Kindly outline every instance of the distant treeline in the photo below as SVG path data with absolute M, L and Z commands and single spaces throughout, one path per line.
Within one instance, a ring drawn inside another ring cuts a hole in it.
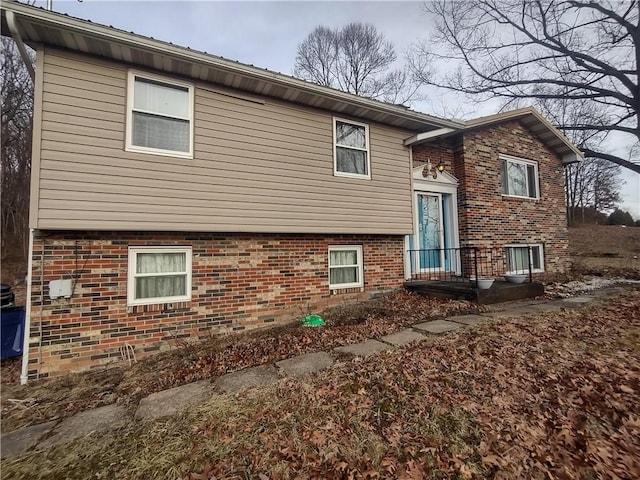
M 640 219 L 634 221 L 632 215 L 627 211 L 616 209 L 608 215 L 606 213 L 600 212 L 591 207 L 570 207 L 569 210 L 570 217 L 572 220 L 572 225 L 587 224 L 614 225 L 636 226 L 640 228 Z

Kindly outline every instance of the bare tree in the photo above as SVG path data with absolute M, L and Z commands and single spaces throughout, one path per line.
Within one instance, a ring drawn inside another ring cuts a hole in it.
M 596 214 L 615 209 L 620 200 L 619 191 L 619 177 L 620 167 L 606 160 L 595 158 L 587 158 L 582 162 L 569 165 L 565 168 L 565 189 L 567 202 L 567 217 L 569 225 L 577 223 L 585 223 L 585 212 Z
M 620 201 L 620 166 L 607 160 L 594 157 L 587 157 L 584 162 L 569 165 L 564 169 L 567 212 L 567 219 L 570 226 L 578 222 L 584 223 L 589 220 L 596 220 L 600 217 L 596 214 L 614 209 Z M 580 122 L 584 118 L 593 118 L 597 116 L 599 108 L 598 104 L 588 99 L 578 100 L 543 98 L 533 102 L 541 112 L 546 117 L 563 131 L 575 145 L 580 145 L 583 150 L 597 150 L 607 138 L 609 132 L 598 130 L 575 130 L 564 128 Z M 510 99 L 506 106 L 513 105 L 517 107 L 520 100 Z M 592 212 L 593 218 L 585 218 L 585 212 Z
M 1 37 L 1 151 L 1 196 L 2 246 L 4 252 L 8 243 L 21 245 L 25 254 L 27 243 L 30 179 L 33 100 L 33 84 L 21 57 L 12 39 Z
M 417 98 L 417 93 L 420 83 L 409 69 L 391 70 L 392 65 L 397 59 L 393 45 L 371 24 L 351 23 L 340 29 L 332 29 L 322 26 L 317 27 L 298 45 L 294 71 L 295 75 L 309 81 L 358 95 L 395 103 L 406 103 Z
M 436 21 L 436 32 L 429 41 L 417 47 L 411 62 L 415 72 L 425 83 L 472 95 L 479 100 L 501 97 L 510 105 L 512 101 L 561 102 L 582 113 L 572 116 L 573 121 L 561 124 L 567 132 L 589 132 L 587 136 L 615 133 L 629 138 L 627 154 L 617 155 L 595 142 L 579 143 L 586 156 L 604 159 L 640 173 L 640 163 L 635 146 L 640 140 L 640 127 L 638 123 L 638 111 L 640 107 L 640 88 L 638 66 L 640 55 L 639 1 L 515 0 L 478 0 L 471 2 L 437 0 L 425 4 L 425 9 Z M 445 69 L 441 74 L 433 71 L 435 61 Z

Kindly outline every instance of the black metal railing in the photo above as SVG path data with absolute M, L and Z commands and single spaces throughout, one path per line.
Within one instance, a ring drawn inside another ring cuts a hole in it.
M 532 247 L 527 246 L 519 247 L 480 247 L 471 246 L 454 248 L 407 250 L 411 280 L 426 280 L 450 282 L 470 282 L 477 289 L 478 279 L 504 277 L 507 273 L 511 274 L 526 275 L 525 279 L 532 283 Z
M 478 247 L 460 247 L 458 248 L 430 249 L 408 250 L 408 255 L 411 274 L 411 278 L 415 280 L 433 280 L 449 282 L 467 282 L 471 279 L 467 272 L 472 271 L 477 271 L 478 267 Z

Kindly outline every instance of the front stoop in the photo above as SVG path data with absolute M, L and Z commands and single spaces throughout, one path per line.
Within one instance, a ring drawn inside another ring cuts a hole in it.
M 492 304 L 537 297 L 544 294 L 544 287 L 542 283 L 536 282 L 517 284 L 513 284 L 502 281 L 496 280 L 490 289 L 475 289 L 470 282 L 451 282 L 427 280 L 412 280 L 404 282 L 404 287 L 408 290 L 424 296 L 440 298 L 444 298 L 475 301 L 479 304 Z

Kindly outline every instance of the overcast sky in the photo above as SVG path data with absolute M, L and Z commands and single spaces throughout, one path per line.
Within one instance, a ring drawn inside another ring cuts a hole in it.
M 371 23 L 394 44 L 399 57 L 416 41 L 428 37 L 431 23 L 422 10 L 422 2 L 341 2 L 307 1 L 302 2 L 248 1 L 219 2 L 215 1 L 165 1 L 53 0 L 53 10 L 172 43 L 287 74 L 292 74 L 297 45 L 318 25 L 337 27 L 356 21 Z M 471 105 L 443 92 L 425 91 L 426 100 L 412 104 L 413 109 L 438 115 L 452 111 L 463 111 L 467 117 L 494 114 L 498 104 Z M 640 175 L 623 169 L 623 209 L 629 210 L 635 219 L 640 219 Z M 46 6 L 46 0 L 37 0 L 37 6 Z

